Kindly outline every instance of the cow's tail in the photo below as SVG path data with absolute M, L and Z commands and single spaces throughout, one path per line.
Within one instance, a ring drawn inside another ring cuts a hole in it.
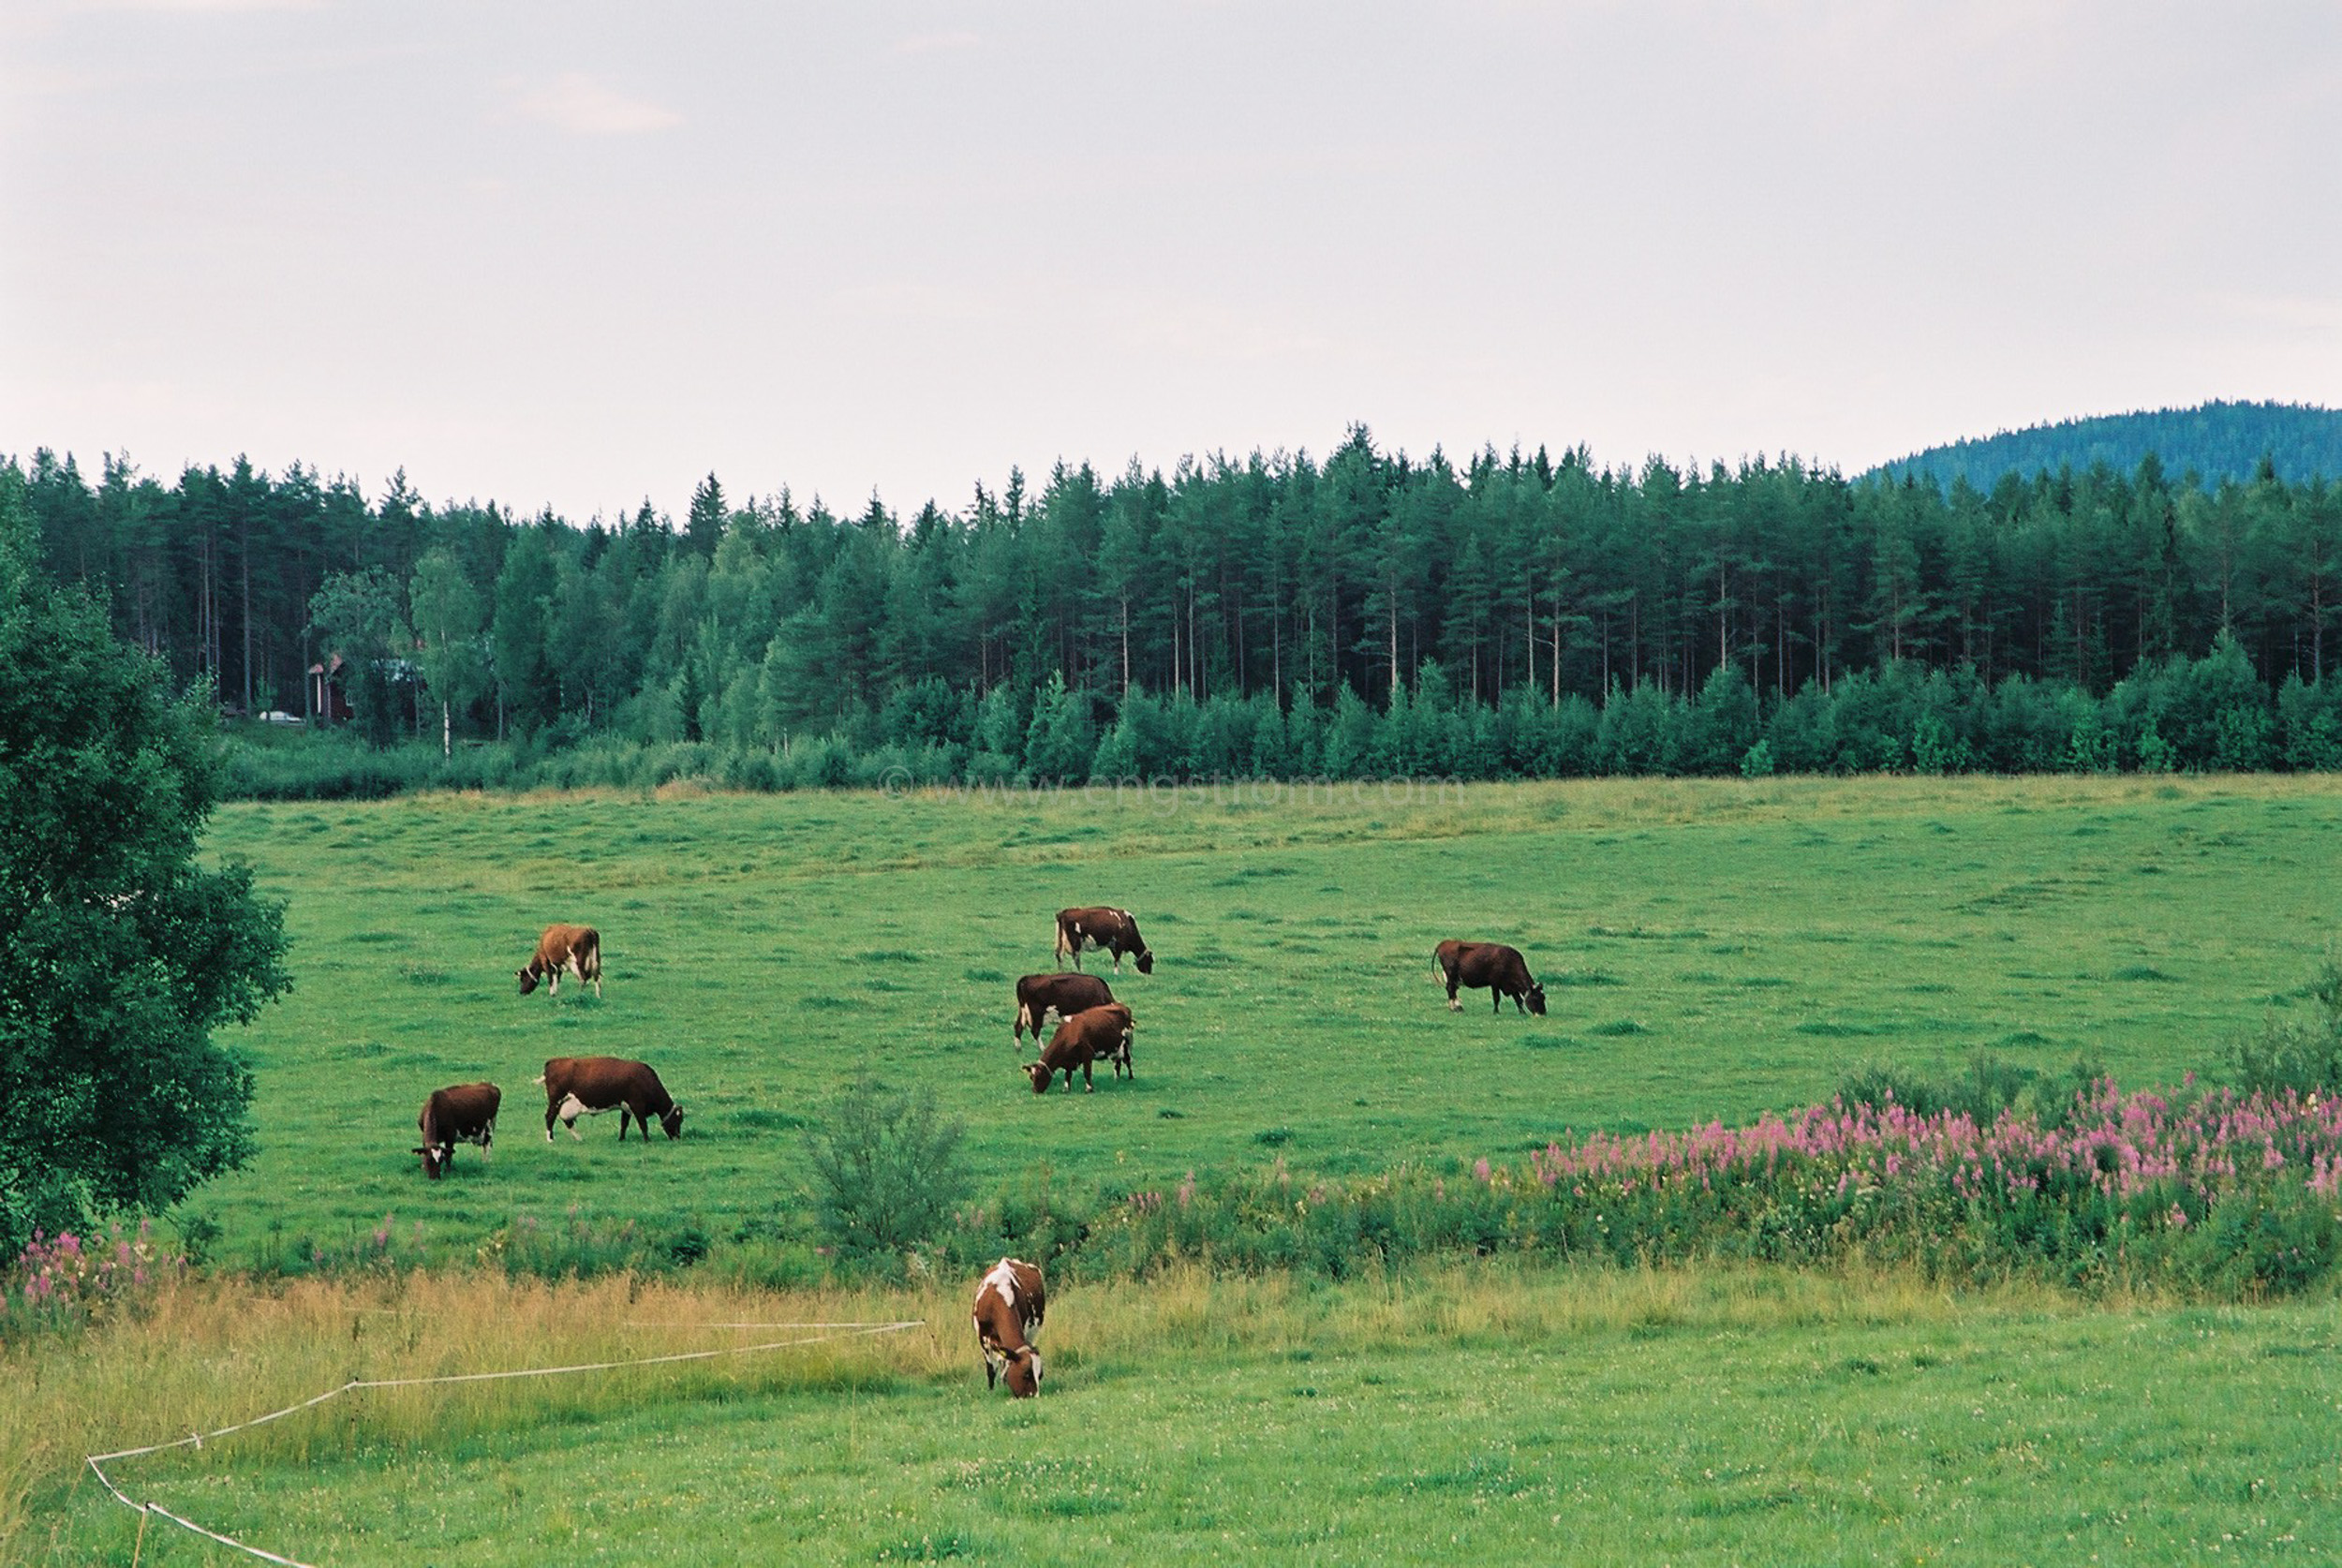
M 578 956 L 581 981 L 591 982 L 600 979 L 601 968 L 598 933 L 583 945 L 583 950 Z
M 1431 974 L 1436 984 L 1445 984 L 1447 977 L 1446 969 L 1439 955 L 1434 953 Z

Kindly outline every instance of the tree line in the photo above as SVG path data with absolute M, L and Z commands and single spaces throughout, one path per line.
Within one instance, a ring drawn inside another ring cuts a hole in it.
M 710 475 L 677 525 L 647 503 L 617 524 L 521 517 L 496 504 L 425 504 L 400 474 L 377 499 L 312 469 L 189 468 L 170 485 L 110 456 L 94 485 L 72 459 L 39 451 L 20 475 L 50 570 L 88 585 L 127 639 L 236 709 L 306 711 L 306 667 L 338 654 L 357 732 L 372 742 L 509 740 L 542 754 L 592 742 L 698 747 L 784 759 L 811 743 L 927 748 L 931 765 L 972 771 L 984 754 L 1023 770 L 1039 744 L 1055 777 L 1146 751 L 1149 714 L 1246 714 L 1321 735 L 1353 707 L 1383 722 L 1416 709 L 1559 735 L 1596 716 L 1746 707 L 1765 729 L 1868 690 L 1959 690 L 1968 733 L 2008 683 L 2092 703 L 2111 734 L 2123 716 L 2107 702 L 2197 665 L 2256 686 L 2268 739 L 2224 754 L 2294 756 L 2283 712 L 2323 711 L 2342 576 L 2342 491 L 2323 481 L 2174 481 L 2157 461 L 2005 476 L 1990 489 L 1841 475 L 1787 458 L 1688 469 L 1653 458 L 1636 470 L 1597 467 L 1583 451 L 1412 460 L 1355 427 L 1332 452 L 1185 459 L 1171 470 L 1059 466 L 1036 492 L 1018 473 L 956 510 L 837 511 L 782 494 L 734 502 Z M 2145 766 L 2165 754 L 2132 726 L 2115 763 Z M 1673 741 L 1612 747 L 1613 758 L 1683 749 Z M 2001 765 L 1972 738 L 1968 765 Z

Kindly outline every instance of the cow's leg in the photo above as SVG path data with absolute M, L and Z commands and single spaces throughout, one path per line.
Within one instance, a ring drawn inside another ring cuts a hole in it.
M 1459 982 L 1452 974 L 1446 981 L 1447 1006 L 1451 1012 L 1461 1012 L 1461 1006 L 1459 997 Z
M 549 1101 L 544 1119 L 545 1138 L 549 1144 L 553 1142 L 554 1134 L 553 1131 L 557 1117 L 558 1102 Z
M 1085 1061 L 1082 1066 L 1085 1087 L 1085 1093 L 1094 1092 L 1094 1082 L 1092 1076 L 1092 1061 Z
M 1503 990 L 1491 985 L 1492 1015 L 1501 1013 L 1501 1006 L 1504 996 Z

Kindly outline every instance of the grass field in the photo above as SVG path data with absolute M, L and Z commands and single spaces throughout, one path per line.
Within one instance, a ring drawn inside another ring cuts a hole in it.
M 2040 1068 L 2088 1055 L 2132 1082 L 2216 1066 L 2223 1042 L 2305 981 L 2330 940 L 2342 786 L 2310 778 L 1623 782 L 1171 795 L 419 798 L 378 805 L 228 807 L 215 817 L 212 844 L 255 864 L 262 888 L 289 900 L 296 990 L 244 1036 L 259 1069 L 259 1158 L 196 1200 L 224 1224 L 227 1263 L 363 1241 L 389 1213 L 432 1254 L 460 1256 L 517 1215 L 698 1223 L 712 1236 L 803 1226 L 806 1121 L 858 1074 L 928 1087 L 970 1126 L 969 1153 L 986 1184 L 1047 1168 L 1058 1185 L 1134 1190 L 1196 1169 L 1284 1159 L 1304 1172 L 1375 1171 L 1403 1158 L 1511 1159 L 1567 1129 L 1671 1127 L 1809 1102 L 1860 1059 L 1955 1066 L 1979 1047 Z M 1130 907 L 1160 956 L 1154 975 L 1116 984 L 1137 1013 L 1136 1081 L 1036 1100 L 1008 1040 L 1013 979 L 1051 966 L 1052 912 L 1093 901 Z M 601 1053 L 649 1059 L 689 1113 L 682 1143 L 622 1147 L 607 1117 L 546 1147 L 536 1076 L 547 1056 Z M 1549 988 L 1549 1017 L 1445 1013 L 1429 953 L 1449 934 L 1518 944 Z M 430 1087 L 486 1076 L 506 1091 L 495 1161 L 461 1150 L 452 1179 L 426 1186 L 411 1155 L 414 1112 Z M 594 923 L 606 940 L 606 996 L 517 997 L 511 975 L 551 920 Z
M 2176 1078 L 2293 994 L 2328 950 L 2342 790 L 2329 778 L 1602 782 L 1322 796 L 453 798 L 222 810 L 211 839 L 289 901 L 297 990 L 250 1031 L 260 1156 L 200 1196 L 229 1267 L 364 1242 L 392 1213 L 398 1255 L 461 1264 L 515 1218 L 703 1225 L 718 1252 L 672 1282 L 629 1278 L 551 1287 L 476 1269 L 271 1281 L 228 1273 L 170 1289 L 149 1316 L 0 1353 L 13 1396 L 0 1433 L 0 1558 L 46 1562 L 223 1561 L 215 1547 L 135 1520 L 74 1468 L 80 1455 L 250 1416 L 344 1382 L 657 1354 L 758 1338 L 706 1323 L 921 1318 L 912 1334 L 663 1371 L 352 1397 L 255 1433 L 118 1468 L 139 1492 L 258 1544 L 330 1562 L 1074 1561 L 1691 1562 L 2326 1561 L 2342 1551 L 2341 1312 L 2332 1292 L 2270 1308 L 2080 1301 L 2035 1288 L 1957 1299 L 1906 1276 L 1427 1265 L 1337 1286 L 1292 1279 L 1060 1281 L 1045 1333 L 1050 1383 L 1032 1404 L 984 1398 L 959 1279 L 897 1292 L 753 1294 L 725 1286 L 725 1250 L 807 1232 L 804 1128 L 856 1075 L 926 1087 L 963 1118 L 981 1180 L 1130 1190 L 1282 1156 L 1301 1171 L 1376 1171 L 1404 1159 L 1508 1159 L 1566 1129 L 1666 1127 L 1808 1102 L 1866 1058 L 1943 1068 L 1980 1047 L 2045 1069 L 2087 1053 L 2127 1079 Z M 1117 984 L 1140 1016 L 1136 1083 L 1034 1098 L 1008 1044 L 1010 982 L 1049 965 L 1050 913 L 1087 901 L 1131 906 L 1159 954 L 1156 973 Z M 690 1111 L 683 1141 L 621 1147 L 607 1118 L 546 1146 L 532 1079 L 549 1054 L 646 1058 Z M 1446 1013 L 1428 956 L 1447 934 L 1513 940 L 1549 986 L 1550 1017 Z M 408 1150 L 426 1090 L 484 1074 L 507 1090 L 499 1153 L 427 1185 Z M 556 918 L 596 923 L 608 942 L 607 998 L 513 994 L 536 928 Z
M 1068 1292 L 1042 1335 L 1052 1363 L 1042 1399 L 985 1398 L 960 1294 L 735 1297 L 705 1291 L 513 1287 L 482 1279 L 298 1287 L 256 1298 L 234 1285 L 185 1292 L 152 1322 L 102 1334 L 13 1401 L 51 1459 L 19 1549 L 24 1561 L 190 1564 L 225 1556 L 157 1519 L 140 1546 L 137 1517 L 66 1468 L 73 1454 L 257 1413 L 348 1378 L 466 1370 L 759 1339 L 673 1325 L 736 1319 L 927 1318 L 914 1334 L 734 1363 L 539 1383 L 364 1395 L 204 1448 L 113 1467 L 120 1483 L 208 1526 L 314 1562 L 835 1562 L 946 1559 L 1021 1562 L 2091 1562 L 2331 1561 L 2342 1552 L 2334 1304 L 2253 1309 L 2085 1308 L 2038 1293 L 1955 1302 L 1898 1280 L 1713 1270 L 1665 1274 L 1518 1271 L 1485 1266 L 1337 1287 L 1181 1278 Z

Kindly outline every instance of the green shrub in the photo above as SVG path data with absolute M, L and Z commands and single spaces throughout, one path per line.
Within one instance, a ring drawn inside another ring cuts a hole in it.
M 637 1222 L 630 1218 L 607 1223 L 596 1222 L 572 1209 L 560 1226 L 547 1225 L 526 1214 L 494 1235 L 483 1252 L 483 1260 L 501 1266 L 508 1274 L 555 1280 L 593 1278 L 607 1274 L 653 1272 L 674 1262 L 665 1247 L 657 1246 Z
M 2330 957 L 2321 975 L 2307 987 L 2317 1016 L 2305 1021 L 2270 1017 L 2258 1033 L 2236 1041 L 2229 1055 L 2238 1086 L 2246 1092 L 2342 1094 L 2342 961 Z
M 2006 1061 L 1985 1051 L 1972 1057 L 1964 1073 L 1945 1078 L 1932 1077 L 1903 1066 L 1883 1062 L 1865 1063 L 1842 1079 L 1835 1097 L 1846 1104 L 1883 1106 L 1890 1102 L 1922 1117 L 1949 1113 L 1966 1116 L 1979 1128 L 1988 1126 L 2003 1113 L 2026 1099 L 2040 1075 L 2037 1071 Z
M 816 1221 L 844 1258 L 898 1255 L 934 1242 L 944 1231 L 969 1183 L 959 1152 L 966 1124 L 940 1117 L 931 1090 L 904 1094 L 866 1080 L 848 1091 L 820 1117 L 808 1141 L 816 1178 Z

